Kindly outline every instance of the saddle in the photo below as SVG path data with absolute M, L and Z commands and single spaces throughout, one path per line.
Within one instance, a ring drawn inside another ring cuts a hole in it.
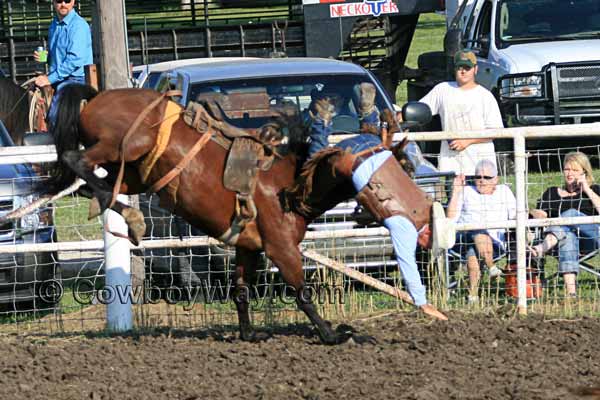
M 242 130 L 226 122 L 217 102 L 205 101 L 201 103 L 191 102 L 186 109 L 183 116 L 185 123 L 200 132 L 211 131 L 211 139 L 228 151 L 226 164 L 224 169 L 223 182 L 225 188 L 236 193 L 236 213 L 231 228 L 219 239 L 230 244 L 235 243 L 242 229 L 257 217 L 257 210 L 253 198 L 258 176 L 258 170 L 266 171 L 270 169 L 277 154 L 276 147 L 282 142 L 283 138 L 276 124 L 268 124 L 257 130 Z

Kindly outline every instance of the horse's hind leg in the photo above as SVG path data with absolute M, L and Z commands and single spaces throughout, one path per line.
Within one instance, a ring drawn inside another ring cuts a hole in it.
M 312 299 L 311 292 L 306 286 L 303 274 L 302 265 L 302 257 L 299 249 L 295 246 L 286 245 L 283 243 L 293 243 L 293 241 L 286 241 L 286 238 L 280 238 L 274 247 L 272 243 L 266 243 L 265 250 L 268 256 L 279 269 L 284 281 L 295 289 L 296 293 L 296 302 L 298 306 L 307 316 L 316 328 L 321 340 L 325 344 L 337 344 L 342 343 L 348 339 L 350 335 L 337 333 L 331 328 L 331 324 L 323 319 L 318 313 Z
M 256 332 L 251 324 L 249 316 L 250 290 L 248 285 L 254 282 L 253 276 L 256 271 L 260 253 L 261 252 L 251 251 L 236 246 L 236 269 L 234 277 L 235 288 L 236 288 L 233 298 L 237 308 L 240 332 L 240 339 L 247 341 L 256 341 L 268 339 L 269 335 L 262 332 Z
M 112 187 L 105 181 L 95 175 L 93 169 L 85 160 L 81 151 L 66 151 L 62 157 L 65 163 L 81 178 L 85 180 L 88 186 L 92 188 L 94 195 L 98 203 L 96 206 L 93 199 L 90 212 L 90 217 L 95 217 L 110 208 L 123 216 L 127 223 L 129 231 L 129 235 L 133 243 L 138 245 L 145 233 L 146 227 L 144 221 L 143 214 L 138 210 L 118 202 L 111 207 L 110 206 L 112 199 Z

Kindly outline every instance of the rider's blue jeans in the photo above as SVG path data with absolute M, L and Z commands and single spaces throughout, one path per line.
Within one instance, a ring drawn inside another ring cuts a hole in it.
M 559 268 L 559 273 L 579 273 L 579 259 L 580 253 L 586 253 L 594 250 L 600 248 L 600 225 L 596 224 L 579 224 L 581 225 L 557 226 L 551 226 L 544 232 L 553 234 L 558 240 Z M 561 217 L 570 217 L 587 216 L 583 213 L 574 209 L 570 209 L 561 213 Z
M 406 218 L 398 215 L 384 219 L 384 225 L 390 232 L 395 255 L 407 289 L 414 301 L 416 306 L 421 306 L 427 303 L 426 296 L 426 291 L 421 281 L 417 266 L 415 253 L 417 244 L 418 233 L 413 223 Z M 365 160 L 356 170 L 353 174 L 352 178 L 355 189 L 359 192 L 369 181 L 375 172 L 392 154 L 390 151 L 383 151 L 372 156 Z M 361 135 L 364 136 L 373 136 L 371 135 Z
M 51 127 L 55 125 L 56 121 L 57 113 L 57 105 L 60 98 L 62 94 L 63 89 L 67 86 L 71 84 L 85 84 L 85 77 L 70 77 L 54 85 L 55 92 L 50 106 L 48 112 L 47 119 Z

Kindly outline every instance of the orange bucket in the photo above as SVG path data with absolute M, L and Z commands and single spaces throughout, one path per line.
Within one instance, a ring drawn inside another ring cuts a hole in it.
M 527 298 L 540 298 L 542 295 L 542 285 L 538 270 L 528 268 L 526 271 L 526 292 Z M 505 281 L 505 291 L 506 295 L 514 298 L 518 297 L 517 278 L 516 264 L 509 264 L 504 275 Z

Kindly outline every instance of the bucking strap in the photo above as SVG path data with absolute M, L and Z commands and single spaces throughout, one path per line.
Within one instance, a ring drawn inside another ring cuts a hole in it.
M 119 194 L 125 171 L 125 158 L 124 151 L 127 141 L 138 128 L 142 122 L 150 113 L 153 110 L 167 97 L 181 95 L 181 91 L 177 90 L 169 91 L 162 94 L 150 103 L 136 118 L 123 137 L 121 141 L 119 149 L 120 167 L 113 190 L 110 206 L 111 208 L 116 203 L 117 195 Z
M 430 222 L 431 214 L 432 200 L 412 181 L 393 157 L 389 157 L 373 175 L 367 185 L 356 196 L 357 201 L 373 214 L 376 220 L 381 223 L 385 219 L 395 215 L 400 215 L 409 219 L 418 230 Z
M 145 157 L 140 166 L 140 170 L 142 182 L 145 184 L 151 171 L 155 164 L 165 151 L 170 140 L 173 126 L 177 121 L 181 113 L 181 106 L 172 101 L 168 101 L 164 113 L 164 118 L 160 124 L 155 146 L 153 148 L 147 156 Z

